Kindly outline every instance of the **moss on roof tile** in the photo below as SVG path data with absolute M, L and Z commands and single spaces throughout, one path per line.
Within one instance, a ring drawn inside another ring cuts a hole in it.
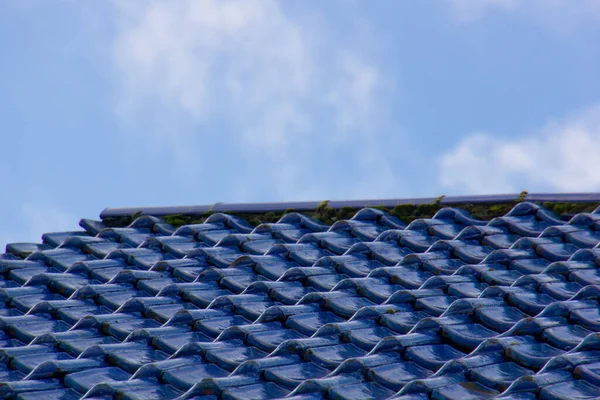
M 509 212 L 520 201 L 511 201 L 491 203 L 468 203 L 454 204 L 450 206 L 441 204 L 442 196 L 432 203 L 426 204 L 398 204 L 393 207 L 379 206 L 372 207 L 386 212 L 407 224 L 417 219 L 431 218 L 441 209 L 447 207 L 461 208 L 470 213 L 472 217 L 481 220 L 490 220 L 496 217 L 502 216 Z M 330 207 L 328 200 L 319 204 L 315 210 L 301 212 L 303 214 L 329 225 L 338 221 L 352 218 L 360 209 L 346 206 L 338 209 Z M 568 219 L 574 214 L 594 211 L 600 204 L 596 202 L 534 202 L 553 212 L 564 219 Z M 281 212 L 238 213 L 225 211 L 222 213 L 234 215 L 247 221 L 254 226 L 264 223 L 273 223 L 278 221 L 286 214 L 295 212 L 292 208 Z M 174 214 L 161 216 L 165 222 L 176 227 L 191 224 L 197 224 L 205 222 L 212 212 L 201 214 Z M 142 214 L 137 213 L 131 216 L 103 218 L 103 222 L 108 226 L 115 227 L 128 225 Z M 523 191 L 518 199 L 524 199 L 528 192 Z

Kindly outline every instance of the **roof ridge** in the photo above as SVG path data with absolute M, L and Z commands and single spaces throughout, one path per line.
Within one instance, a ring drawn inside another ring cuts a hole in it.
M 101 212 L 100 218 L 128 217 L 137 214 L 160 216 L 176 214 L 193 215 L 200 215 L 208 213 L 228 212 L 233 213 L 253 213 L 282 212 L 292 209 L 299 212 L 316 210 L 325 203 L 327 208 L 339 209 L 347 207 L 355 208 L 384 207 L 392 207 L 405 204 L 419 205 L 436 203 L 443 206 L 454 206 L 464 204 L 507 203 L 523 201 L 540 202 L 571 202 L 575 203 L 600 202 L 600 192 L 582 193 L 529 193 L 525 191 L 519 193 L 505 194 L 453 196 L 406 198 L 355 200 L 294 201 L 288 202 L 227 203 L 222 201 L 207 205 L 128 207 L 108 207 Z

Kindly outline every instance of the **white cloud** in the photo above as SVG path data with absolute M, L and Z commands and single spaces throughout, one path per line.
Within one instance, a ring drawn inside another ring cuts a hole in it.
M 116 60 L 129 88 L 130 101 L 137 102 L 150 98 L 161 98 L 170 104 L 174 102 L 191 116 L 200 120 L 216 116 L 233 116 L 241 120 L 240 125 L 250 124 L 250 128 L 245 132 L 252 143 L 256 143 L 256 128 L 265 129 L 265 138 L 280 143 L 287 137 L 309 129 L 310 110 L 316 106 L 330 109 L 336 116 L 341 130 L 355 125 L 360 118 L 371 111 L 376 87 L 379 82 L 379 70 L 356 48 L 347 49 L 333 41 L 326 29 L 297 21 L 287 16 L 275 1 L 236 1 L 202 0 L 146 3 L 142 7 L 122 10 L 126 15 L 116 46 Z
M 562 31 L 577 26 L 583 22 L 597 22 L 600 17 L 600 1 L 596 0 L 528 0 L 524 1 L 514 0 L 444 0 L 450 6 L 454 16 L 459 22 L 471 22 L 488 15 L 496 14 L 500 12 L 524 15 L 556 30 Z
M 600 105 L 595 105 L 558 123 L 553 121 L 533 134 L 512 140 L 500 138 L 490 133 L 475 133 L 468 136 L 438 159 L 440 183 L 455 193 L 490 193 L 517 192 L 523 189 L 538 191 L 600 191 L 600 154 L 597 150 L 600 146 Z
M 335 157 L 340 144 L 360 151 L 354 152 L 355 162 L 373 165 L 376 170 L 390 168 L 385 145 L 365 139 L 382 130 L 389 89 L 388 78 L 377 63 L 374 48 L 363 38 L 353 41 L 352 32 L 338 32 L 329 20 L 315 9 L 292 12 L 283 8 L 284 2 L 268 0 L 184 0 L 165 2 L 118 2 L 117 7 L 120 22 L 115 44 L 115 59 L 125 92 L 126 103 L 123 107 L 127 116 L 149 104 L 157 105 L 161 112 L 172 110 L 203 129 L 188 130 L 161 129 L 153 138 L 154 147 L 170 150 L 179 161 L 179 170 L 190 171 L 192 161 L 194 172 L 203 166 L 191 149 L 201 148 L 203 139 L 223 136 L 219 143 L 228 147 L 228 153 L 239 150 L 253 166 L 257 156 L 278 166 L 264 169 L 265 178 L 276 181 L 276 195 L 297 198 L 314 191 L 323 193 L 317 179 L 304 179 L 307 187 L 296 187 L 293 192 L 282 192 L 288 180 L 317 171 L 315 147 L 331 149 L 326 157 Z M 348 187 L 348 191 L 339 193 L 342 197 L 362 180 L 374 181 L 372 169 L 363 171 L 352 180 L 336 184 Z M 400 185 L 397 176 L 390 181 L 379 178 L 373 196 Z M 150 133 L 144 132 L 144 140 L 148 140 Z M 222 131 L 216 133 L 215 123 Z

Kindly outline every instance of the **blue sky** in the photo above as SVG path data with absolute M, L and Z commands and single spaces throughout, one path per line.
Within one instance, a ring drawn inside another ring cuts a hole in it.
M 1 150 L 0 243 L 38 240 L 43 232 L 75 229 L 80 217 L 95 218 L 107 206 L 173 205 L 236 202 L 408 197 L 529 191 L 600 191 L 600 50 L 600 1 L 539 0 L 339 1 L 244 1 L 92 2 L 0 1 L 0 118 Z

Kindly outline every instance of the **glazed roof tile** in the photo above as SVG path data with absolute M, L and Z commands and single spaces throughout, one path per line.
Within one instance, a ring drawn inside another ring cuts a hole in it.
M 82 231 L 45 233 L 42 243 L 10 243 L 0 259 L 0 396 L 18 399 L 80 398 L 159 399 L 360 399 L 553 399 L 600 398 L 600 228 L 598 211 L 555 214 L 550 209 L 571 211 L 570 202 L 591 204 L 600 201 L 600 195 L 519 195 L 349 202 L 244 204 L 165 208 L 128 209 L 106 209 L 102 221 L 81 220 Z M 496 217 L 484 221 L 466 211 L 469 204 L 504 205 Z M 257 227 L 252 224 L 253 213 L 262 216 Z M 407 219 L 402 204 L 413 208 Z M 293 207 L 304 212 L 280 214 Z

